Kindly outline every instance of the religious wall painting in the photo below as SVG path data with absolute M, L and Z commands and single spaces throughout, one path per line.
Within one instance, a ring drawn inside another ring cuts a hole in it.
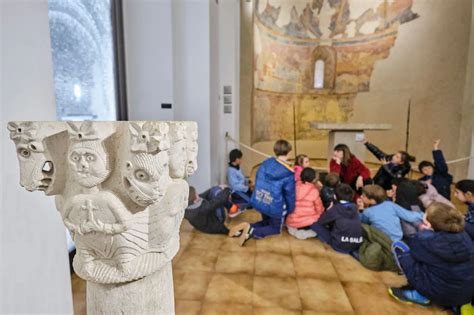
M 370 79 L 377 60 L 387 59 L 397 37 L 399 25 L 415 20 L 419 16 L 411 10 L 413 0 L 387 1 L 381 0 L 354 1 L 344 0 L 265 0 L 259 0 L 255 2 L 254 19 L 254 87 L 252 109 L 252 143 L 263 141 L 270 141 L 283 137 L 294 138 L 294 129 L 300 130 L 297 134 L 297 139 L 312 139 L 321 133 L 309 131 L 309 121 L 334 121 L 345 122 L 351 117 L 355 98 L 359 92 L 366 92 L 370 90 Z M 281 117 L 293 117 L 293 107 L 305 114 L 309 111 L 300 109 L 315 107 L 310 116 L 302 118 L 298 116 L 283 123 Z M 317 83 L 318 76 L 314 74 L 318 67 L 323 70 L 323 76 Z M 340 109 L 335 112 L 333 104 Z M 327 106 L 328 110 L 320 111 Z M 298 124 L 294 128 L 293 121 Z

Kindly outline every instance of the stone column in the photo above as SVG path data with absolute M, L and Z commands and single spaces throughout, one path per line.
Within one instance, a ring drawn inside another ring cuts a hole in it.
M 197 169 L 197 125 L 193 122 L 88 122 L 9 122 L 8 127 L 11 139 L 15 142 L 20 168 L 20 184 L 29 191 L 41 190 L 48 196 L 54 195 L 57 209 L 75 241 L 77 252 L 73 263 L 75 272 L 87 282 L 87 308 L 89 314 L 174 314 L 174 300 L 171 261 L 179 249 L 179 229 L 187 204 L 189 187 L 185 179 Z

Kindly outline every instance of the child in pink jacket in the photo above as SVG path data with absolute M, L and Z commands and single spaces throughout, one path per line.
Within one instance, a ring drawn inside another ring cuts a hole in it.
M 315 237 L 316 233 L 310 229 L 310 226 L 317 221 L 324 211 L 324 207 L 321 200 L 318 190 L 315 185 L 316 179 L 316 172 L 311 168 L 304 168 L 301 173 L 301 181 L 296 182 L 296 205 L 294 211 L 286 217 L 286 223 L 289 233 L 299 239 L 305 239 Z
M 310 160 L 308 156 L 304 154 L 299 154 L 301 155 L 296 156 L 294 167 L 295 175 L 295 181 L 297 182 L 301 180 L 301 173 L 303 169 L 309 167 L 310 165 Z

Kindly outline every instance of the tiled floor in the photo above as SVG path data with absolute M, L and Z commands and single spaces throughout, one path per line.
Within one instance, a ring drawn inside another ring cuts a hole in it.
M 395 314 L 446 314 L 441 308 L 400 304 L 387 295 L 387 287 L 405 285 L 405 278 L 390 272 L 373 272 L 364 268 L 350 256 L 336 253 L 316 239 L 300 241 L 288 235 L 286 231 L 281 235 L 257 241 L 253 240 L 248 241 L 245 247 L 239 247 L 236 240 L 225 236 L 207 235 L 196 231 L 184 220 L 181 231 L 181 249 L 173 261 L 176 308 L 176 314 L 272 314 Z M 85 283 L 73 275 L 73 290 L 75 314 L 85 314 Z M 232 224 L 244 221 L 258 221 L 259 215 L 254 211 L 250 211 L 233 220 Z

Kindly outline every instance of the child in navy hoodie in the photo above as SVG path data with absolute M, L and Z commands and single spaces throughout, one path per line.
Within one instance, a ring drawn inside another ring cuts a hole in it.
M 317 233 L 317 237 L 323 242 L 329 244 L 335 250 L 339 252 L 348 254 L 358 249 L 363 241 L 361 223 L 356 205 L 352 201 L 354 192 L 350 186 L 346 184 L 340 184 L 335 189 L 335 196 L 334 205 L 325 212 L 323 214 L 316 223 L 311 226 L 311 229 Z
M 455 195 L 460 201 L 468 205 L 468 210 L 465 216 L 465 230 L 474 241 L 474 180 L 460 180 L 456 185 Z
M 442 196 L 447 199 L 451 201 L 451 185 L 453 181 L 453 177 L 448 171 L 448 166 L 443 155 L 443 153 L 439 148 L 440 139 L 434 142 L 434 147 L 432 153 L 434 161 L 434 165 L 431 161 L 421 161 L 418 167 L 419 171 L 425 175 L 418 180 L 422 181 L 431 183 Z
M 424 222 L 425 229 L 417 234 L 411 241 L 409 248 L 404 242 L 395 242 L 392 246 L 392 250 L 400 268 L 406 276 L 409 285 L 401 288 L 390 288 L 388 293 L 400 301 L 425 305 L 432 302 L 442 306 L 471 309 L 471 299 L 474 295 L 474 245 L 471 239 L 464 231 L 464 217 L 459 211 L 444 204 L 435 202 L 425 211 Z
M 276 157 L 269 158 L 262 163 L 257 172 L 255 188 L 251 198 L 251 204 L 262 216 L 262 220 L 251 225 L 245 222 L 232 228 L 228 235 L 233 237 L 240 235 L 240 245 L 243 246 L 246 241 L 250 238 L 260 239 L 272 235 L 280 234 L 287 214 L 293 212 L 295 205 L 295 181 L 293 168 L 287 163 L 292 147 L 288 141 L 284 140 L 278 140 L 274 145 L 274 152 Z

